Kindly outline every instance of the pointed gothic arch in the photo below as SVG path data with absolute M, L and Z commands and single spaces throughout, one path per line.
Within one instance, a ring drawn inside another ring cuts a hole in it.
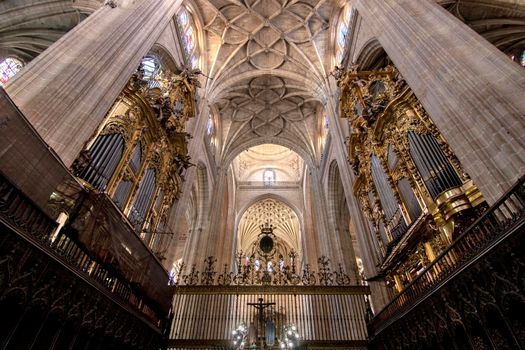
M 355 246 L 352 235 L 350 230 L 351 226 L 351 219 L 344 189 L 339 170 L 339 167 L 335 159 L 330 164 L 328 175 L 328 185 L 327 196 L 328 216 L 331 225 L 335 232 L 333 232 L 338 248 L 345 247 L 344 251 L 334 252 L 334 254 L 341 253 L 340 262 L 343 263 L 347 271 L 357 272 Z M 350 276 L 355 279 L 355 272 Z
M 304 225 L 302 212 L 292 203 L 283 196 L 271 193 L 268 193 L 254 198 L 243 206 L 236 215 L 234 235 L 235 235 L 234 244 L 237 250 L 238 249 L 253 241 L 256 236 L 253 232 L 249 237 L 240 237 L 238 236 L 244 232 L 239 232 L 241 223 L 250 209 L 251 208 L 265 202 L 271 201 L 284 208 L 288 208 L 290 212 L 295 218 L 290 218 L 290 226 L 293 226 L 295 220 L 297 220 L 296 232 L 292 232 L 294 227 L 279 228 L 278 224 L 274 231 L 278 237 L 284 235 L 288 237 L 283 237 L 289 248 L 293 248 L 303 258 L 304 246 L 303 239 Z M 262 221 L 257 223 L 257 225 L 267 223 Z M 280 221 L 278 220 L 273 223 L 274 225 Z M 242 242 L 247 239 L 251 242 Z M 253 229 L 257 230 L 257 228 L 251 228 Z
M 247 141 L 240 144 L 236 145 L 232 148 L 226 150 L 223 157 L 222 164 L 226 166 L 230 165 L 235 158 L 243 151 L 255 146 L 258 146 L 264 144 L 275 144 L 281 146 L 286 147 L 298 154 L 309 168 L 315 164 L 314 159 L 314 152 L 306 150 L 298 143 L 288 139 L 281 137 L 260 137 L 256 138 L 252 138 Z
M 377 39 L 373 38 L 368 41 L 362 48 L 360 52 L 356 57 L 355 63 L 359 65 L 359 70 L 366 70 L 377 69 L 382 67 L 386 65 L 388 61 L 388 57 L 385 51 Z

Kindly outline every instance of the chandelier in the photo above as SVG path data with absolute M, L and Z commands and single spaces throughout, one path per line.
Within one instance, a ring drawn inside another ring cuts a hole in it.
M 293 349 L 298 347 L 300 338 L 299 334 L 295 325 L 291 324 L 292 325 L 285 326 L 282 333 L 281 338 L 280 345 L 281 349 Z
M 233 349 L 238 350 L 252 349 L 265 350 L 274 349 L 273 345 L 278 345 L 279 348 L 287 350 L 298 349 L 300 345 L 300 337 L 296 325 L 292 324 L 284 326 L 277 344 L 269 343 L 265 341 L 264 342 L 260 336 L 261 341 L 259 343 L 255 342 L 250 343 L 249 337 L 253 337 L 249 333 L 251 330 L 246 326 L 244 322 L 241 322 L 237 328 L 232 331 L 232 337 Z
M 242 321 L 237 328 L 232 331 L 233 343 L 234 349 L 244 349 L 245 346 L 247 341 L 248 328 L 246 326 Z

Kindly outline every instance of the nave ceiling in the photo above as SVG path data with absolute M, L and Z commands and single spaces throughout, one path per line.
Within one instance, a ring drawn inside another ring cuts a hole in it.
M 326 91 L 327 76 L 331 67 L 326 65 L 331 52 L 329 20 L 339 8 L 334 1 L 326 0 L 253 0 L 237 1 L 215 0 L 196 0 L 197 11 L 202 17 L 205 41 L 208 53 L 206 65 L 209 78 L 205 86 L 205 93 L 214 113 L 218 114 L 222 125 L 223 137 L 223 155 L 245 145 L 253 146 L 254 140 L 259 144 L 279 141 L 292 143 L 314 158 L 318 121 Z

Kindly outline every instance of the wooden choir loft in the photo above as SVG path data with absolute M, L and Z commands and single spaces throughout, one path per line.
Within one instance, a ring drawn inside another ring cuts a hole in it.
M 525 349 L 525 225 L 525 3 L 521 0 L 294 0 L 80 0 L 0 0 L 0 321 L 0 350 L 21 349 L 276 350 Z

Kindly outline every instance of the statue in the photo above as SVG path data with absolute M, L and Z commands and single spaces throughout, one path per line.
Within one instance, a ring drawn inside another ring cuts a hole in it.
M 276 335 L 275 326 L 272 320 L 271 319 L 267 319 L 266 322 L 265 338 L 267 347 L 268 346 L 273 346 L 275 342 Z

